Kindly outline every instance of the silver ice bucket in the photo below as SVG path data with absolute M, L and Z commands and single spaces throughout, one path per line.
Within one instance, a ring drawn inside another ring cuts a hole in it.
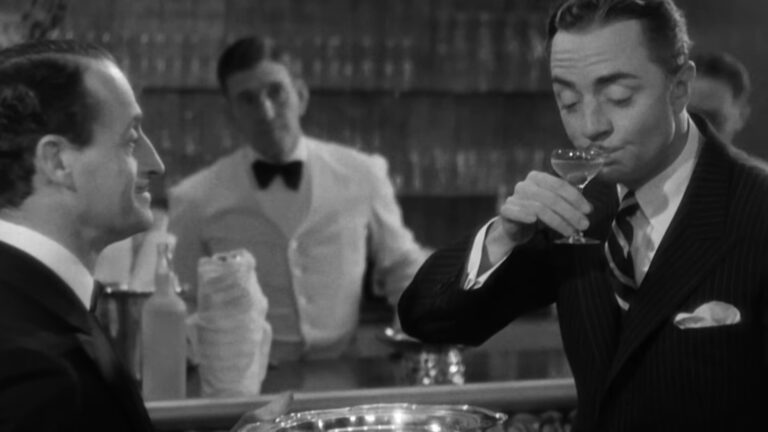
M 299 412 L 284 415 L 271 422 L 259 422 L 244 426 L 238 432 L 503 432 L 507 417 L 504 413 L 493 412 L 482 408 L 465 405 L 427 405 L 395 403 L 354 406 L 345 408 Z

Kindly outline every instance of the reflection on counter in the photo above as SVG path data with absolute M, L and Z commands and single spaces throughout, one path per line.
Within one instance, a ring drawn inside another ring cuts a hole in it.
M 550 319 L 536 319 L 530 318 L 514 323 L 479 347 L 466 347 L 461 350 L 461 357 L 464 368 L 463 376 L 465 384 L 478 384 L 509 381 L 541 380 L 571 378 L 571 372 L 560 342 L 557 321 Z M 262 394 L 270 394 L 285 391 L 307 392 L 369 389 L 414 386 L 414 378 L 410 371 L 413 353 L 393 349 L 375 340 L 359 341 L 360 348 L 370 344 L 379 344 L 379 355 L 320 360 L 288 362 L 270 366 L 262 386 Z M 195 398 L 200 396 L 199 378 L 195 369 L 191 369 L 189 374 L 188 397 Z M 369 332 L 358 332 L 360 339 L 372 338 Z M 376 327 L 381 333 L 382 327 Z
M 274 393 L 287 390 L 316 391 L 388 387 L 414 385 L 408 374 L 409 362 L 403 353 L 394 353 L 388 357 L 375 358 L 323 360 L 301 363 L 282 364 L 269 371 L 262 387 L 263 393 Z M 476 349 L 469 349 L 462 353 L 465 368 L 465 378 L 467 383 L 484 383 L 498 381 L 520 380 L 570 377 L 570 372 L 563 352 L 559 350 L 509 351 L 505 352 Z
M 399 403 L 473 405 L 509 413 L 511 419 L 504 425 L 507 432 L 543 430 L 552 425 L 567 425 L 571 420 L 576 403 L 576 391 L 561 343 L 558 322 L 545 310 L 522 318 L 508 326 L 479 347 L 467 347 L 462 350 L 465 383 L 460 385 L 413 385 L 404 373 L 404 352 L 382 342 L 381 336 L 385 325 L 375 319 L 365 321 L 358 330 L 355 350 L 366 355 L 336 359 L 283 363 L 268 370 L 260 395 L 234 398 L 199 398 L 200 385 L 196 370 L 190 369 L 187 400 L 150 402 L 148 408 L 157 430 L 177 431 L 192 429 L 198 431 L 227 429 L 246 411 L 271 401 L 278 392 L 291 391 L 296 395 L 290 412 L 344 407 L 376 403 Z

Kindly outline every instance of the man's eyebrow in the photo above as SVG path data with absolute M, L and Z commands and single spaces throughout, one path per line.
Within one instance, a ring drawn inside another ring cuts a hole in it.
M 624 80 L 636 80 L 640 78 L 636 75 L 631 73 L 625 72 L 617 72 L 606 75 L 600 77 L 595 80 L 595 86 L 599 88 Z
M 617 72 L 598 77 L 595 81 L 595 87 L 601 88 L 619 81 L 626 80 L 636 80 L 640 77 L 631 73 L 625 72 Z M 553 76 L 552 79 L 553 83 L 568 88 L 572 89 L 576 87 L 574 83 L 568 80 L 558 76 Z
M 561 77 L 557 76 L 553 76 L 552 79 L 553 83 L 565 87 L 572 89 L 575 88 L 575 84 L 572 82 Z

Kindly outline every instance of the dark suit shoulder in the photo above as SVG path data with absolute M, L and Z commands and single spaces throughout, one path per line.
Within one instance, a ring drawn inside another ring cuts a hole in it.
M 768 224 L 764 224 L 768 217 L 768 163 L 749 155 L 738 149 L 729 148 L 728 152 L 735 162 L 730 188 L 732 192 L 732 198 L 729 224 L 735 228 L 750 230 L 750 236 L 755 237 L 768 236 Z
M 77 374 L 70 364 L 57 355 L 37 349 L 13 344 L 7 344 L 0 352 L 0 404 L 3 408 L 0 412 L 0 431 L 30 431 L 71 430 L 79 424 L 79 417 L 82 412 L 82 393 Z

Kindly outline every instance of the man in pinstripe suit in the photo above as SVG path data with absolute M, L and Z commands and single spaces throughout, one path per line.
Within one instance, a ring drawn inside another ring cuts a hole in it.
M 427 342 L 480 344 L 516 317 L 556 301 L 564 347 L 572 369 L 579 397 L 576 431 L 740 430 L 761 429 L 761 408 L 766 405 L 768 308 L 766 293 L 768 277 L 768 174 L 742 153 L 721 143 L 706 121 L 685 111 L 696 66 L 688 60 L 689 42 L 683 16 L 671 0 L 565 0 L 549 21 L 550 59 L 553 89 L 566 133 L 577 148 L 596 147 L 604 152 L 604 165 L 597 179 L 581 194 L 575 187 L 548 173 L 532 171 L 503 204 L 498 215 L 467 242 L 433 254 L 400 299 L 399 311 L 404 331 Z M 554 245 L 553 237 L 572 234 L 577 228 L 603 243 L 596 245 Z

